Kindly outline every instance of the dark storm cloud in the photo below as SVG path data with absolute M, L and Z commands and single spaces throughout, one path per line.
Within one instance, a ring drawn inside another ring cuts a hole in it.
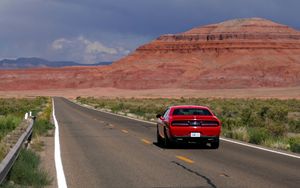
M 175 33 L 182 32 L 194 27 L 201 25 L 219 22 L 229 19 L 251 17 L 262 17 L 291 26 L 297 29 L 300 29 L 300 24 L 298 20 L 300 3 L 298 0 L 0 0 L 0 24 L 1 28 L 0 33 L 0 58 L 26 56 L 35 56 L 44 57 L 50 59 L 65 59 L 91 63 L 92 62 L 117 59 L 135 48 L 139 45 L 148 41 L 164 33 Z
M 291 25 L 295 27 L 299 27 L 299 23 L 297 23 L 298 12 L 300 5 L 299 1 L 295 0 L 208 0 L 123 0 L 90 0 L 86 1 L 72 0 L 67 1 L 59 1 L 74 7 L 81 7 L 81 13 L 77 18 L 81 23 L 85 23 L 94 29 L 103 26 L 102 30 L 110 32 L 123 32 L 133 34 L 156 36 L 166 32 L 178 32 L 183 31 L 189 28 L 204 24 L 223 21 L 223 20 L 242 17 L 262 17 L 271 19 L 275 21 L 282 21 L 287 24 Z

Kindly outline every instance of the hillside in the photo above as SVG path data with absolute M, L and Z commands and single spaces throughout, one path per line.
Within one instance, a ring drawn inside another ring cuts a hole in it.
M 250 19 L 238 19 L 210 25 L 195 28 L 183 33 L 177 34 L 170 34 L 161 36 L 155 40 L 138 48 L 135 52 L 113 64 L 113 70 L 110 77 L 115 87 L 140 89 L 141 88 L 150 88 L 167 87 L 199 89 L 222 88 L 242 88 L 273 87 L 300 86 L 300 32 L 287 26 L 275 23 L 271 21 L 259 18 L 252 18 Z
M 80 88 L 111 87 L 125 89 L 147 89 L 170 88 L 201 89 L 213 89 L 291 87 L 300 86 L 300 32 L 287 26 L 264 19 L 258 18 L 251 18 L 247 19 L 239 19 L 226 21 L 221 23 L 197 27 L 182 33 L 162 35 L 155 40 L 138 48 L 132 53 L 109 66 L 99 67 L 67 67 L 54 69 L 50 68 L 30 70 L 9 71 L 0 71 L 0 90 L 58 89 L 63 88 Z

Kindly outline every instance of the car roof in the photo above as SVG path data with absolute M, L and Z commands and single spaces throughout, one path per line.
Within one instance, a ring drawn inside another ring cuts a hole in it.
M 198 108 L 207 109 L 209 108 L 205 106 L 191 105 L 174 105 L 176 106 L 171 106 L 168 108 Z

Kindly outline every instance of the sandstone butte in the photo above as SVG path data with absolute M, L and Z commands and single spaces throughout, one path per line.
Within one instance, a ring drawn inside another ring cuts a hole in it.
M 264 19 L 257 18 L 231 20 L 220 23 L 197 27 L 182 33 L 162 35 L 155 40 L 138 48 L 132 53 L 109 66 L 83 67 L 46 68 L 19 70 L 0 70 L 0 90 L 23 90 L 75 88 L 112 87 L 126 89 L 182 88 L 193 89 L 215 89 L 281 87 L 291 87 L 300 86 L 300 32 L 287 26 Z

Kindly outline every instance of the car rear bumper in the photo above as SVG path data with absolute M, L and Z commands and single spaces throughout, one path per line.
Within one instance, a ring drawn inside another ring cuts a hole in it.
M 172 137 L 171 140 L 172 142 L 179 143 L 206 143 L 219 142 L 219 136 L 203 136 L 199 137 Z
M 169 132 L 171 137 L 190 137 L 191 133 L 200 133 L 201 135 L 200 139 L 201 138 L 210 137 L 216 137 L 220 135 L 221 131 L 221 126 L 214 126 L 210 127 L 200 126 L 170 126 Z

